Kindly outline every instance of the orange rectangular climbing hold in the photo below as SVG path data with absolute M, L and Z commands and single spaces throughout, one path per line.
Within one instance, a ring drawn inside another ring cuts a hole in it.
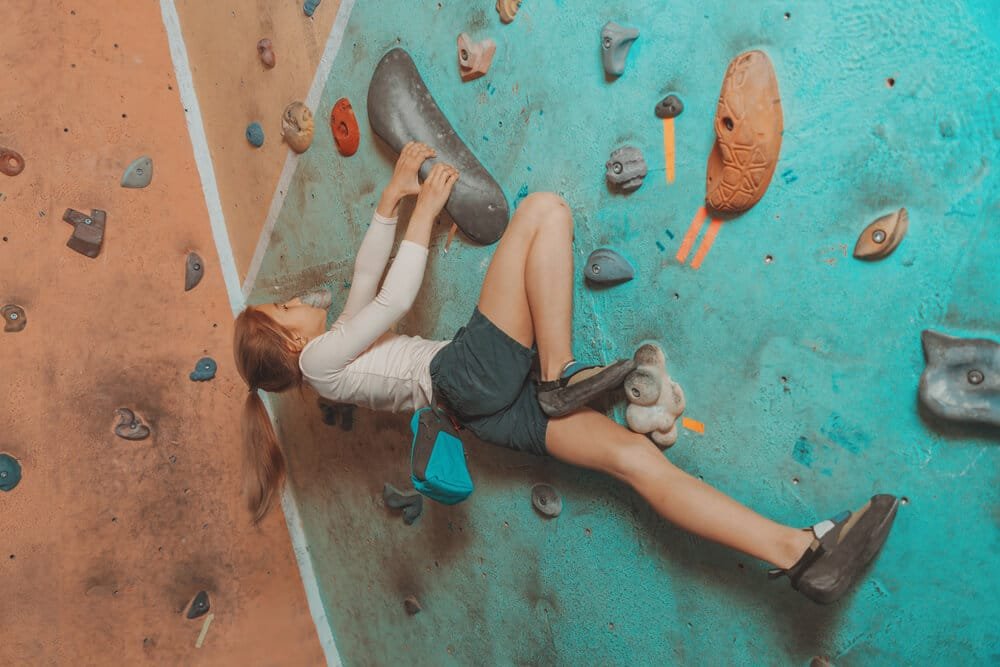
M 704 434 L 705 428 L 704 423 L 685 417 L 682 420 L 682 424 L 685 428 L 700 434 Z

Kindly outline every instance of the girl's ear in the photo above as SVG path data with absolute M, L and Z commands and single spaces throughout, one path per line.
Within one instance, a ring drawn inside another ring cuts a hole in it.
M 926 360 L 930 363 L 935 363 L 942 360 L 946 351 L 953 340 L 952 337 L 927 329 L 922 332 L 921 338 Z

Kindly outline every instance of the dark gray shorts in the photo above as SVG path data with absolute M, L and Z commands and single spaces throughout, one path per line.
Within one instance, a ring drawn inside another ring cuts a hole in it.
M 529 376 L 535 352 L 517 342 L 485 317 L 477 308 L 467 325 L 459 329 L 452 341 L 438 352 L 429 364 L 435 399 L 445 404 L 464 427 L 486 442 L 538 455 L 546 454 L 545 441 L 548 419 L 538 403 L 535 381 Z

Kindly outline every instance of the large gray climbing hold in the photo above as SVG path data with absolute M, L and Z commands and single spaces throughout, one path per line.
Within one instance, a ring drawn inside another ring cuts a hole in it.
M 676 442 L 678 434 L 677 423 L 686 406 L 684 393 L 679 385 L 671 379 L 667 371 L 665 354 L 656 343 L 647 343 L 639 348 L 633 357 L 637 368 L 624 380 L 625 396 L 630 404 L 626 410 L 626 422 L 631 431 L 647 435 L 661 450 L 671 446 Z
M 153 163 L 151 158 L 147 156 L 141 156 L 134 161 L 126 168 L 121 181 L 121 186 L 128 188 L 144 188 L 150 184 L 153 174 Z
M 624 146 L 614 151 L 606 164 L 606 178 L 611 187 L 626 193 L 632 192 L 640 187 L 648 171 L 648 168 L 641 151 L 637 148 L 630 146 Z
M 634 270 L 631 264 L 623 257 L 612 249 L 602 248 L 592 252 L 588 258 L 584 272 L 586 279 L 599 284 L 617 284 L 631 280 L 634 276 Z
M 919 383 L 919 395 L 923 405 L 935 415 L 946 420 L 981 423 L 1000 427 L 1000 343 L 987 339 L 953 337 L 926 329 L 922 334 L 922 342 L 927 364 Z
M 456 133 L 428 90 L 409 54 L 403 49 L 397 48 L 388 52 L 377 65 L 369 86 L 367 102 L 369 121 L 375 133 L 397 153 L 410 141 L 424 142 L 435 149 L 437 156 L 424 162 L 420 170 L 421 179 L 426 177 L 434 163 L 440 161 L 454 166 L 461 173 L 445 208 L 461 231 L 476 243 L 491 244 L 499 240 L 509 222 L 509 206 L 499 185 Z
M 608 76 L 618 77 L 623 73 L 627 56 L 632 44 L 639 35 L 638 29 L 622 26 L 613 22 L 609 22 L 602 27 L 601 36 L 602 58 L 605 71 Z
M 201 257 L 196 252 L 192 252 L 187 255 L 185 273 L 185 291 L 189 291 L 199 284 L 203 277 L 204 273 L 204 263 Z

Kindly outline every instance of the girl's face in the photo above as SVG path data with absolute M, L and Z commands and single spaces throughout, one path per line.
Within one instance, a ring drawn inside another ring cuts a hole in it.
M 259 310 L 273 319 L 286 328 L 297 338 L 301 338 L 301 341 L 291 341 L 301 348 L 308 341 L 322 334 L 326 330 L 327 310 L 305 304 L 297 297 L 283 303 L 265 304 L 257 306 Z

